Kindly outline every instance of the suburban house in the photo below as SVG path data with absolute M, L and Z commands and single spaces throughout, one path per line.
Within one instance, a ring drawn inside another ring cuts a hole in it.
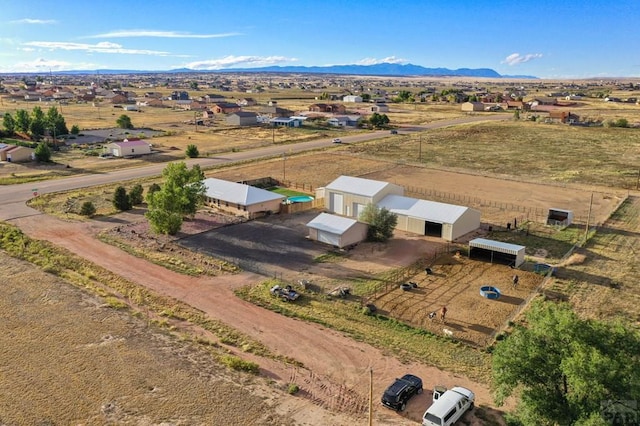
M 348 95 L 343 97 L 343 102 L 346 102 L 359 103 L 363 102 L 363 98 L 361 96 L 353 95 Z
M 325 207 L 327 211 L 341 215 L 354 218 L 358 218 L 360 214 L 368 204 L 372 204 L 376 205 L 385 197 L 392 194 L 399 195 L 404 195 L 404 188 L 401 186 L 385 182 L 349 176 L 340 176 L 322 189 L 324 193 Z
M 187 100 L 189 99 L 189 95 L 188 92 L 184 91 L 173 91 L 168 99 L 176 101 L 181 100 Z
M 549 113 L 549 118 L 552 122 L 567 123 L 571 123 L 576 122 L 580 119 L 577 115 L 573 114 L 569 111 L 559 110 L 550 110 Z
M 129 140 L 125 139 L 120 142 L 113 142 L 106 145 L 107 152 L 115 157 L 125 157 L 138 156 L 152 153 L 150 144 L 143 140 Z
M 207 103 L 224 103 L 226 99 L 226 97 L 222 95 L 216 94 L 207 94 L 203 96 L 200 99 Z
M 381 208 L 385 208 L 398 216 L 396 229 L 422 235 L 439 237 L 447 241 L 454 241 L 462 236 L 480 228 L 481 212 L 467 207 L 401 196 L 392 194 L 387 196 L 376 205 Z
M 235 126 L 249 126 L 257 124 L 257 113 L 253 112 L 245 112 L 239 111 L 241 112 L 237 112 L 227 115 L 226 120 L 227 124 Z
M 34 149 L 28 147 L 5 144 L 0 143 L 0 161 L 14 162 L 15 163 L 32 161 L 34 158 Z
M 336 116 L 332 117 L 327 120 L 327 124 L 338 127 L 357 127 L 362 117 L 358 115 L 350 116 L 345 115 L 343 116 Z
M 389 112 L 389 108 L 388 105 L 381 103 L 380 104 L 376 104 L 371 106 L 369 109 L 370 112 L 375 112 L 380 113 Z
M 287 127 L 300 127 L 303 122 L 301 119 L 292 117 L 277 117 L 269 120 L 269 122 L 272 126 Z
M 294 112 L 285 108 L 278 107 L 274 105 L 270 105 L 268 106 L 264 106 L 259 108 L 259 114 L 267 116 L 272 118 L 277 117 L 289 117 L 294 114 Z
M 233 103 L 221 102 L 219 102 L 214 104 L 212 109 L 214 113 L 221 114 L 229 114 L 239 112 L 241 111 L 241 107 L 237 104 Z
M 366 239 L 368 230 L 368 225 L 353 219 L 326 213 L 322 213 L 306 224 L 309 232 L 308 237 L 310 240 L 322 242 L 340 248 L 347 247 L 358 243 Z
M 243 106 L 253 106 L 257 105 L 257 101 L 253 98 L 247 97 L 249 98 L 241 98 L 237 100 L 238 105 Z
M 208 205 L 230 213 L 249 218 L 254 218 L 279 212 L 282 203 L 286 197 L 277 193 L 254 187 L 249 185 L 212 178 L 206 178 L 203 183 L 206 189 L 205 196 L 205 203 Z
M 484 111 L 484 104 L 481 102 L 463 102 L 461 106 L 461 111 L 467 112 Z
M 309 111 L 314 112 L 330 113 L 343 114 L 346 112 L 346 107 L 341 104 L 333 104 L 317 103 L 309 106 Z

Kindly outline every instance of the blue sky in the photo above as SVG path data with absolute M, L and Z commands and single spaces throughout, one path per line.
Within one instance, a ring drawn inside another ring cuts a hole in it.
M 393 0 L 309 1 L 273 2 L 262 0 L 224 1 L 110 0 L 92 2 L 73 0 L 0 0 L 0 72 L 43 72 L 65 70 L 124 69 L 161 71 L 184 67 L 203 70 L 281 65 L 320 66 L 342 64 L 371 64 L 379 62 L 409 63 L 434 68 L 491 68 L 504 75 L 532 75 L 545 78 L 640 77 L 640 0 L 591 0 L 587 2 L 475 0 Z

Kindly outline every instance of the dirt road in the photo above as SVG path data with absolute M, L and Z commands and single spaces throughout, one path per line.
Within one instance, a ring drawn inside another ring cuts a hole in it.
M 422 364 L 407 365 L 366 344 L 352 340 L 336 332 L 317 325 L 282 316 L 238 299 L 233 293 L 233 288 L 262 281 L 264 277 L 246 273 L 221 277 L 189 277 L 181 275 L 127 254 L 94 238 L 96 231 L 111 224 L 98 222 L 82 223 L 70 223 L 45 215 L 34 215 L 10 221 L 33 238 L 47 240 L 137 283 L 161 293 L 183 301 L 205 312 L 211 317 L 227 322 L 240 331 L 263 343 L 276 353 L 291 357 L 303 363 L 306 368 L 298 368 L 275 362 L 260 362 L 264 374 L 284 382 L 295 382 L 312 401 L 331 410 L 358 416 L 365 414 L 368 400 L 369 370 L 374 369 L 374 383 L 375 417 L 379 423 L 418 421 L 429 402 L 429 392 L 419 396 L 409 407 L 403 417 L 378 406 L 377 398 L 392 379 L 409 371 L 424 378 L 426 389 L 438 384 L 468 386 L 477 393 L 477 406 L 492 405 L 489 390 L 484 386 Z

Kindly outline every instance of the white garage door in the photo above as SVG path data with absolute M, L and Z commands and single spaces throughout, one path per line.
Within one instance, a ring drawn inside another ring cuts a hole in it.
M 318 241 L 335 246 L 339 246 L 339 236 L 335 234 L 330 233 L 330 232 L 318 230 Z
M 331 211 L 336 213 L 339 214 L 343 214 L 344 212 L 343 199 L 343 194 L 331 193 L 331 201 L 330 205 L 331 207 Z
M 357 219 L 363 211 L 365 208 L 365 204 L 353 203 L 353 207 L 354 213 L 353 217 Z

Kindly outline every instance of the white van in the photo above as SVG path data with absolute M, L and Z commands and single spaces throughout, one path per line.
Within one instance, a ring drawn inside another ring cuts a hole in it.
M 433 403 L 426 411 L 423 416 L 422 426 L 448 426 L 452 425 L 464 415 L 466 411 L 473 408 L 475 396 L 471 390 L 461 387 L 455 387 L 449 390 L 442 387 L 435 387 L 433 394 Z

